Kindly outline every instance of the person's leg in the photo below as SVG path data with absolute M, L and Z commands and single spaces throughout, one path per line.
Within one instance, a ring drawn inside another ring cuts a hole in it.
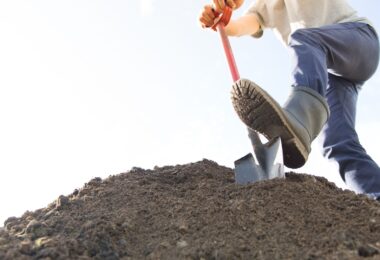
M 358 136 L 355 130 L 355 120 L 358 91 L 365 81 L 369 79 L 376 70 L 379 59 L 379 44 L 376 33 L 366 25 L 358 23 L 347 23 L 347 24 L 328 26 L 317 29 L 301 30 L 292 35 L 292 49 L 295 53 L 294 86 L 307 84 L 316 91 L 327 98 L 331 114 L 323 132 L 323 150 L 324 156 L 338 163 L 341 176 L 349 188 L 359 193 L 371 194 L 376 197 L 380 196 L 380 170 L 378 166 L 371 158 L 360 144 Z M 326 59 L 321 61 L 321 55 L 316 55 L 312 52 L 324 52 Z M 323 72 L 324 65 L 328 68 L 329 74 Z M 308 48 L 314 50 L 308 52 Z
M 377 165 L 366 152 L 364 148 L 360 144 L 358 136 L 355 129 L 356 104 L 360 86 L 344 78 L 329 74 L 329 85 L 326 92 L 327 99 L 331 112 L 330 117 L 323 130 L 322 138 L 323 148 L 323 156 L 338 163 L 340 175 L 350 189 L 358 193 L 364 193 L 378 197 L 380 196 L 380 169 Z
M 285 165 L 291 168 L 301 167 L 306 161 L 310 152 L 310 145 L 325 124 L 328 116 L 328 108 L 325 98 L 328 76 L 328 71 L 346 78 L 354 82 L 361 83 L 368 79 L 375 71 L 378 63 L 379 45 L 377 37 L 373 30 L 368 25 L 361 23 L 343 23 L 317 28 L 301 29 L 292 34 L 289 46 L 294 58 L 293 87 L 289 98 L 283 107 L 278 104 L 262 89 L 246 80 L 242 80 L 236 83 L 232 92 L 232 98 L 234 107 L 239 116 L 248 127 L 263 134 L 269 139 L 280 136 L 283 144 L 284 160 Z
M 371 77 L 377 68 L 379 60 L 379 43 L 377 35 L 371 27 L 363 23 L 355 22 L 357 23 L 346 23 L 330 25 L 318 28 L 300 29 L 293 33 L 290 38 L 289 48 L 293 58 L 292 86 L 307 86 L 325 97 L 325 92 L 328 85 L 328 72 L 335 75 L 340 76 L 358 84 L 362 84 Z

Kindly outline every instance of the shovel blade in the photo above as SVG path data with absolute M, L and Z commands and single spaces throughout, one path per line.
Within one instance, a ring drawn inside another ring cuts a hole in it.
M 261 168 L 255 162 L 253 155 L 250 153 L 236 161 L 235 162 L 235 182 L 238 184 L 246 184 L 255 182 L 261 180 L 265 178 Z
M 283 178 L 285 177 L 282 157 L 281 140 L 279 137 L 272 140 L 264 144 L 262 144 L 257 133 L 249 131 L 249 135 L 254 149 L 256 160 L 255 160 L 254 156 L 250 153 L 236 161 L 235 162 L 235 182 L 238 184 L 244 184 L 253 183 L 258 181 L 271 179 L 276 178 Z

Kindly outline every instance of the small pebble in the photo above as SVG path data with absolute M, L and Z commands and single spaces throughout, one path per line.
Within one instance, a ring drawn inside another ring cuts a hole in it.
M 183 248 L 188 246 L 188 243 L 184 240 L 179 241 L 177 243 L 177 247 L 179 248 Z
M 24 241 L 19 244 L 19 251 L 23 254 L 27 255 L 31 255 L 33 254 L 32 245 L 30 241 Z
M 378 249 L 373 246 L 369 245 L 363 245 L 365 246 L 360 246 L 358 250 L 358 255 L 362 257 L 371 257 L 380 253 Z
M 56 207 L 57 209 L 61 209 L 61 208 L 69 203 L 69 198 L 65 196 L 61 195 L 61 197 L 60 195 L 56 201 Z
M 178 229 L 180 230 L 178 231 L 182 234 L 184 234 L 188 232 L 188 226 L 185 224 L 181 224 Z

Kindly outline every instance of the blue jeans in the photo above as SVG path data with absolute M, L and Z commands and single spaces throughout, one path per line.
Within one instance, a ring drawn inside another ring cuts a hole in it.
M 338 163 L 340 175 L 350 189 L 358 193 L 364 193 L 370 196 L 380 197 L 380 168 L 370 157 L 360 143 L 355 128 L 355 118 L 358 93 L 365 81 L 373 75 L 377 68 L 379 61 L 379 41 L 375 30 L 369 25 L 357 22 L 330 25 L 317 28 L 299 29 L 291 35 L 289 46 L 294 58 L 293 86 L 306 86 L 316 91 L 327 99 L 331 114 L 329 119 L 323 130 L 323 153 L 325 157 Z

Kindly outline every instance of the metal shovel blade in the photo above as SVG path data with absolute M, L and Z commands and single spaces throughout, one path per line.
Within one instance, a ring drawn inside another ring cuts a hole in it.
M 238 184 L 246 184 L 255 182 L 265 180 L 276 178 L 284 178 L 284 168 L 283 164 L 282 151 L 281 138 L 279 137 L 273 139 L 264 144 L 261 141 L 259 135 L 254 130 L 248 129 L 249 133 L 249 137 L 251 141 L 254 151 L 255 157 L 250 153 L 243 157 L 235 161 L 235 182 Z

